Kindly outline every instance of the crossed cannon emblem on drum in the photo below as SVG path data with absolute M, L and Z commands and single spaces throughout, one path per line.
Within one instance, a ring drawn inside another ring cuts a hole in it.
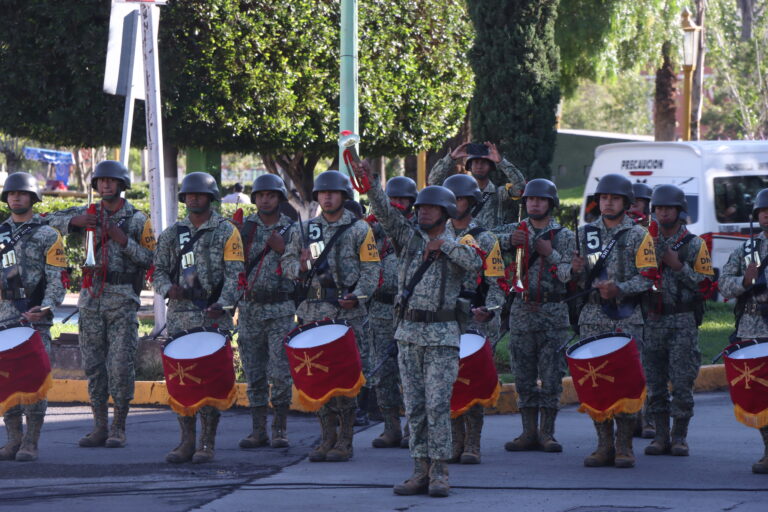
M 324 351 L 320 351 L 315 355 L 310 357 L 305 350 L 302 358 L 294 354 L 293 357 L 302 362 L 294 368 L 295 373 L 300 373 L 305 367 L 307 370 L 307 376 L 312 376 L 312 368 L 316 368 L 326 373 L 329 371 L 329 367 L 315 362 L 314 361 L 320 357 L 321 357 Z
M 598 387 L 598 379 L 603 379 L 612 383 L 616 380 L 613 376 L 599 373 L 599 371 L 606 367 L 609 361 L 605 361 L 600 365 L 594 368 L 591 363 L 588 363 L 588 370 L 579 366 L 575 366 L 585 373 L 578 381 L 579 386 L 583 385 L 588 380 L 592 380 L 592 387 Z
M 197 366 L 197 362 L 187 367 L 183 367 L 181 363 L 177 363 L 175 370 L 177 370 L 169 376 L 169 380 L 173 380 L 177 375 L 179 378 L 179 385 L 183 386 L 185 384 L 184 380 L 185 378 L 198 384 L 202 383 L 202 379 L 193 375 L 188 372 L 194 369 Z
M 764 386 L 768 387 L 768 380 L 754 375 L 757 372 L 765 365 L 765 361 L 756 367 L 750 367 L 746 362 L 744 365 L 744 369 L 739 369 L 739 375 L 730 381 L 731 386 L 735 386 L 739 381 L 744 380 L 745 384 L 745 389 L 751 389 L 750 382 L 754 381 Z

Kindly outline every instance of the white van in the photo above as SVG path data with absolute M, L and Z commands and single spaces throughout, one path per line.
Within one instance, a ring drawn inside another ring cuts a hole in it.
M 609 144 L 597 147 L 585 188 L 580 218 L 584 222 L 592 221 L 598 213 L 593 196 L 600 177 L 612 173 L 625 174 L 633 183 L 641 182 L 653 187 L 663 184 L 674 184 L 685 192 L 688 203 L 689 231 L 703 237 L 709 247 L 717 276 L 733 250 L 749 236 L 749 222 L 753 200 L 759 191 L 768 187 L 768 141 L 693 141 L 688 142 L 633 142 Z M 759 227 L 755 226 L 755 232 L 759 233 Z

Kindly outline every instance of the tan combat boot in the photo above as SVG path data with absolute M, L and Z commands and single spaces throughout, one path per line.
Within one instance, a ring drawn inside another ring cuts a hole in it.
M 8 442 L 0 449 L 0 460 L 15 460 L 16 455 L 20 448 L 22 442 L 23 430 L 23 422 L 21 410 L 17 408 L 18 414 L 5 414 L 4 419 Z
M 428 494 L 432 497 L 445 497 L 449 496 L 450 488 L 448 479 L 449 475 L 448 466 L 445 460 L 432 460 L 430 465 L 429 474 L 429 481 Z
M 632 468 L 635 464 L 635 459 L 632 446 L 633 436 L 636 420 L 635 415 L 619 415 L 615 417 L 617 429 L 615 445 L 615 467 L 620 468 Z
M 269 440 L 266 432 L 267 412 L 267 406 L 251 407 L 252 427 L 252 432 L 246 437 L 240 440 L 239 447 L 245 449 L 251 449 L 265 446 L 269 444 Z
M 399 408 L 380 408 L 384 421 L 384 430 L 381 435 L 372 441 L 373 448 L 391 448 L 398 447 L 402 439 L 402 434 L 399 416 Z
M 113 421 L 109 432 L 109 436 L 105 442 L 105 447 L 110 448 L 121 448 L 125 446 L 126 442 L 126 436 L 125 432 L 126 428 L 126 422 L 129 409 L 128 404 L 124 405 L 115 405 L 113 412 Z
M 465 421 L 465 427 L 464 450 L 459 461 L 463 464 L 479 464 L 481 460 L 480 446 L 481 442 L 481 436 L 484 420 L 484 412 L 481 406 L 474 406 L 464 415 Z
M 669 413 L 658 413 L 654 415 L 655 435 L 654 439 L 645 449 L 645 454 L 653 456 L 662 455 L 670 453 L 671 446 L 669 420 L 670 418 Z
M 689 448 L 686 440 L 690 418 L 674 418 L 673 423 L 671 437 L 671 454 L 674 456 L 689 456 Z
M 613 419 L 601 422 L 594 421 L 595 428 L 598 436 L 598 447 L 592 454 L 584 459 L 584 465 L 587 467 L 599 467 L 613 465 L 615 458 Z
M 409 448 L 410 433 L 410 429 L 407 417 L 405 419 L 403 431 L 403 435 L 400 442 L 400 448 L 407 449 Z
M 341 411 L 339 434 L 336 442 L 332 448 L 326 453 L 326 462 L 347 462 L 353 455 L 353 444 L 354 427 L 357 414 L 356 409 L 348 409 Z
M 633 437 L 639 437 L 647 439 L 654 439 L 656 434 L 655 431 L 654 418 L 648 414 L 645 407 L 638 413 L 637 425 L 640 425 L 640 434 Z
M 44 413 L 32 413 L 27 416 L 27 429 L 23 437 L 21 445 L 15 457 L 15 461 L 35 461 L 38 457 L 38 443 L 42 426 L 44 421 Z
M 541 414 L 539 434 L 539 444 L 544 452 L 548 452 L 553 453 L 562 452 L 562 445 L 554 438 L 555 426 L 555 422 L 558 412 L 557 408 L 540 408 Z
M 762 474 L 768 474 L 768 426 L 759 429 L 763 440 L 764 446 L 764 457 L 754 464 L 753 463 L 752 470 L 753 473 Z
M 528 407 L 520 408 L 523 430 L 521 435 L 512 441 L 505 443 L 505 450 L 510 451 L 528 451 L 537 450 L 540 448 L 538 440 L 538 418 L 539 412 L 538 408 Z
M 337 438 L 337 426 L 338 416 L 334 413 L 329 411 L 318 415 L 321 427 L 321 443 L 313 449 L 309 454 L 309 460 L 312 462 L 325 462 L 328 451 L 335 445 Z
M 414 458 L 415 465 L 413 474 L 404 482 L 393 487 L 393 493 L 407 496 L 428 493 L 430 479 L 429 474 L 429 458 Z
M 194 416 L 178 416 L 181 433 L 181 440 L 179 445 L 173 450 L 167 454 L 165 460 L 170 463 L 182 463 L 191 460 L 195 450 L 196 424 L 196 417 Z
M 270 446 L 273 448 L 284 448 L 289 446 L 287 435 L 287 420 L 288 406 L 275 406 L 272 427 L 272 438 Z
M 200 417 L 201 421 L 202 431 L 199 441 L 198 448 L 192 456 L 192 462 L 196 464 L 209 462 L 213 460 L 215 453 L 215 438 L 220 417 L 220 413 L 217 409 L 216 411 L 201 412 Z
M 459 417 L 451 419 L 451 458 L 446 461 L 449 463 L 459 463 L 463 452 L 464 452 L 464 443 L 466 435 L 466 427 L 463 415 Z
M 94 421 L 94 429 L 88 434 L 82 437 L 79 441 L 79 447 L 95 447 L 104 446 L 108 436 L 108 431 L 107 427 L 108 421 L 108 406 L 105 402 L 104 404 L 92 405 L 92 410 Z

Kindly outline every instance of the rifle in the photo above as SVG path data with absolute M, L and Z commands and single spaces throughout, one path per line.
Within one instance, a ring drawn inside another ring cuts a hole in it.
M 63 324 L 68 322 L 73 316 L 79 312 L 79 308 L 75 308 L 73 312 L 63 319 L 61 323 Z
M 384 365 L 390 357 L 396 356 L 398 352 L 397 340 L 393 339 L 389 344 L 386 349 L 386 353 L 384 357 L 380 361 L 374 369 L 370 372 L 369 377 L 372 377 L 378 373 L 382 369 Z

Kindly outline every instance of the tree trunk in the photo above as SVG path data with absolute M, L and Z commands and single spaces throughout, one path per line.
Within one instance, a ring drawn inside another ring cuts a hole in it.
M 289 201 L 301 214 L 303 219 L 312 218 L 317 208 L 317 204 L 312 197 L 312 191 L 314 180 L 314 170 L 321 156 L 316 154 L 306 154 L 302 152 L 298 152 L 292 155 L 284 154 L 275 155 L 267 154 L 261 155 L 266 168 L 272 173 L 280 175 L 284 180 L 289 190 Z
M 755 0 L 738 0 L 742 24 L 741 29 L 741 41 L 748 41 L 752 38 L 755 6 Z
M 690 122 L 691 132 L 691 140 L 700 140 L 700 123 L 703 100 L 703 81 L 706 49 L 705 40 L 706 31 L 704 25 L 705 20 L 706 0 L 696 0 L 696 24 L 701 27 L 700 33 L 696 67 L 693 73 L 691 103 L 691 118 Z
M 654 123 L 654 137 L 656 141 L 675 141 L 676 119 L 677 76 L 671 58 L 671 44 L 668 40 L 662 44 L 662 51 L 663 63 L 656 73 L 655 88 Z

